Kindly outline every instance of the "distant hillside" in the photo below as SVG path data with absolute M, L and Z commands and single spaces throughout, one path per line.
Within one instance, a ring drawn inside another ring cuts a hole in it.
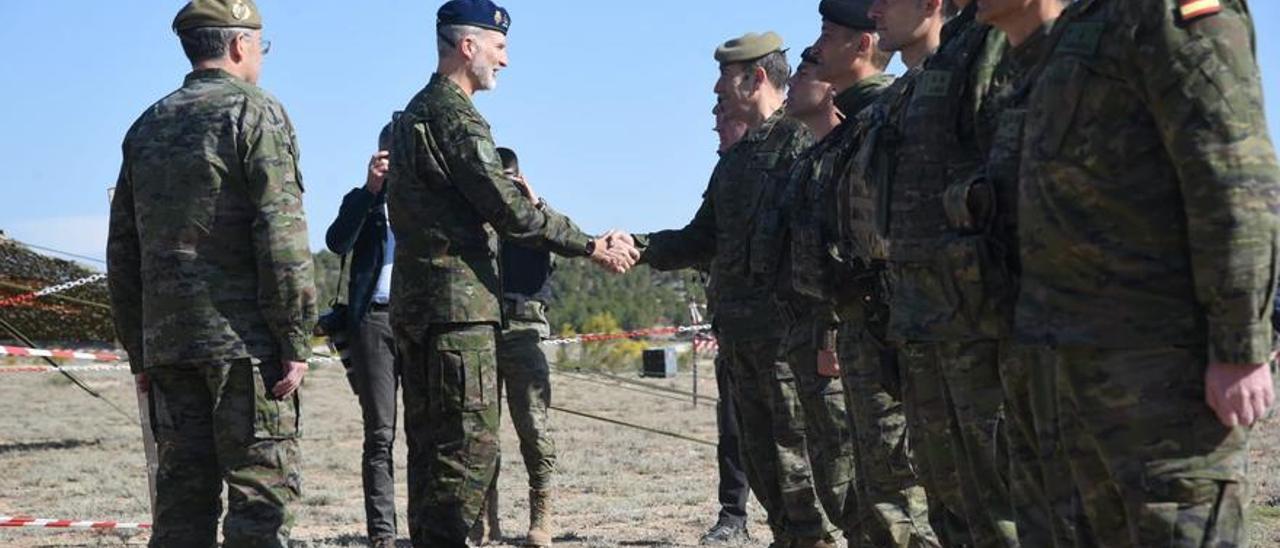
M 688 302 L 693 300 L 704 304 L 705 298 L 700 275 L 692 271 L 658 272 L 646 267 L 639 267 L 622 276 L 606 273 L 585 260 L 560 258 L 557 262 L 558 267 L 552 279 L 554 298 L 549 313 L 553 331 L 583 332 L 593 317 L 608 313 L 623 330 L 663 325 L 685 325 L 689 323 Z M 339 257 L 327 251 L 315 253 L 316 281 L 322 309 L 327 309 L 338 286 Z

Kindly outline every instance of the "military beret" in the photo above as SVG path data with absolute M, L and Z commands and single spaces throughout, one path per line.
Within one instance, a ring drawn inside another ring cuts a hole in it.
M 867 15 L 872 0 L 821 0 L 819 7 L 819 12 L 823 19 L 844 27 L 855 30 L 868 31 L 876 31 L 876 23 Z
M 437 26 L 454 25 L 461 25 L 478 27 L 498 31 L 505 35 L 510 27 L 511 19 L 507 10 L 498 6 L 489 0 L 450 0 L 440 7 L 437 13 Z
M 762 34 L 754 33 L 748 33 L 740 37 L 729 40 L 717 48 L 714 55 L 715 60 L 722 64 L 728 64 L 753 61 L 771 53 L 782 50 L 783 40 L 776 32 L 769 31 Z
M 262 29 L 261 15 L 253 0 L 191 0 L 183 7 L 175 17 L 172 27 L 175 32 L 185 31 L 190 29 L 206 27 L 239 27 L 255 29 Z

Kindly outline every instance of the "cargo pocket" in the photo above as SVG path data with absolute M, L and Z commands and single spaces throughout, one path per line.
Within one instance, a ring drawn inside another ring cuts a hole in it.
M 445 411 L 466 412 L 483 411 L 496 402 L 497 378 L 494 336 L 491 328 L 487 331 L 476 331 L 445 333 L 435 336 L 435 348 L 439 362 L 440 383 L 439 387 L 440 401 Z
M 299 391 L 295 391 L 292 395 L 283 400 L 274 399 L 270 391 L 275 382 L 267 383 L 266 376 L 269 372 L 260 365 L 245 369 L 251 370 L 254 387 L 254 438 L 258 440 L 298 438 L 301 434 L 301 420 Z

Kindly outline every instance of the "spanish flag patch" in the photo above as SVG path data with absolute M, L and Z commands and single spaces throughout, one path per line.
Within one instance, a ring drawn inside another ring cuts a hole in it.
M 1219 13 L 1223 9 L 1219 0 L 1179 0 L 1179 12 L 1182 23 L 1189 22 L 1198 18 Z

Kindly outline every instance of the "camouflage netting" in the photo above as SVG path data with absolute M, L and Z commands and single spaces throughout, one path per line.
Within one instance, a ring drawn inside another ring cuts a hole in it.
M 34 301 L 16 305 L 0 307 L 0 316 L 35 341 L 48 344 L 111 345 L 115 339 L 109 309 L 47 296 Z M 25 293 L 29 291 L 90 276 L 96 273 L 75 263 L 38 254 L 0 234 L 0 299 Z M 105 281 L 99 281 L 59 293 L 63 297 L 105 305 L 109 300 Z M 7 332 L 0 328 L 0 341 L 9 344 L 18 342 Z

